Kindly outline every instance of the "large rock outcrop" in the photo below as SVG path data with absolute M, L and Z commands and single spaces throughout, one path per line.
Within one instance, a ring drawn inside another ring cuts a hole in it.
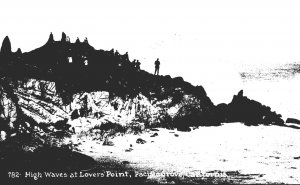
M 261 124 L 266 125 L 277 125 L 284 126 L 284 122 L 281 117 L 281 115 L 276 113 L 275 111 L 271 111 L 271 108 L 260 103 L 254 100 L 252 100 L 243 95 L 243 91 L 241 90 L 238 94 L 234 96 L 231 102 L 227 105 L 221 104 L 217 106 L 217 110 L 219 114 L 220 118 L 223 122 L 242 122 L 246 124 L 247 125 L 257 125 Z

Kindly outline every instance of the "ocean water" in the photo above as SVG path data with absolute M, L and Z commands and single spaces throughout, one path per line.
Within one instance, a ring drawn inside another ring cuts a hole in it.
M 250 98 L 258 101 L 266 105 L 270 106 L 273 111 L 275 111 L 283 116 L 284 119 L 290 117 L 300 119 L 300 75 L 296 75 L 295 77 L 287 79 L 266 80 L 262 80 L 248 81 L 243 83 L 244 94 Z
M 234 95 L 243 89 L 244 95 L 265 105 L 271 107 L 271 110 L 281 114 L 284 119 L 289 118 L 295 118 L 300 119 L 300 75 L 298 71 L 299 65 L 297 64 L 287 64 L 285 65 L 261 66 L 256 66 L 249 69 L 229 69 L 225 67 L 219 67 L 225 70 L 218 70 L 216 75 L 212 75 L 206 74 L 207 78 L 202 77 L 201 83 L 205 89 L 208 95 L 215 104 L 224 103 L 230 103 Z

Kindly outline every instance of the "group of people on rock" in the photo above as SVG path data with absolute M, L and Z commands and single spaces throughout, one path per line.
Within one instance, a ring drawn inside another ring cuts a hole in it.
M 117 57 L 126 63 L 130 63 L 131 65 L 132 66 L 139 71 L 140 70 L 141 62 L 139 60 L 135 59 L 131 62 L 130 62 L 128 54 L 128 53 L 127 51 L 124 55 L 120 55 L 120 54 L 117 49 L 115 52 L 113 48 L 111 51 L 111 53 L 116 57 Z M 155 68 L 154 75 L 159 75 L 160 63 L 159 58 L 156 58 L 158 59 L 154 62 Z
M 141 62 L 140 64 L 139 60 L 134 59 L 132 63 L 132 64 L 137 70 L 141 70 L 140 69 Z

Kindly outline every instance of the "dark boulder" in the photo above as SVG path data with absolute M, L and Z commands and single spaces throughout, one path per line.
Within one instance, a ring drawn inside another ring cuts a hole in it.
M 281 117 L 281 115 L 276 113 L 276 112 L 271 111 L 270 107 L 265 106 L 258 102 L 250 99 L 243 95 L 243 91 L 241 90 L 238 94 L 233 97 L 232 101 L 228 104 L 228 108 L 226 109 L 225 105 L 220 106 L 218 110 L 221 115 L 219 116 L 225 116 L 222 118 L 228 122 L 242 122 L 246 124 L 247 125 L 257 125 L 261 124 L 268 125 L 277 125 L 284 126 L 284 122 Z M 223 112 L 225 111 L 226 113 Z
M 80 117 L 79 113 L 77 109 L 75 109 L 71 114 L 71 118 L 72 120 L 76 119 Z
M 70 130 L 68 129 L 72 126 L 69 124 L 67 124 L 68 120 L 68 119 L 63 119 L 65 120 L 60 120 L 54 123 L 53 126 L 58 130 Z
M 113 142 L 108 140 L 108 138 L 106 138 L 103 143 L 104 146 L 114 146 L 114 143 Z
M 108 131 L 121 132 L 125 132 L 125 128 L 120 125 L 119 124 L 108 121 L 106 123 L 102 123 L 99 128 L 100 128 L 101 131 Z
M 217 115 L 216 117 L 219 122 L 228 122 L 228 116 L 229 112 L 228 105 L 224 103 L 220 103 L 222 104 L 218 104 L 216 107 L 216 115 Z
M 146 142 L 146 141 L 140 138 L 139 137 L 136 141 L 137 144 L 145 144 Z
M 158 136 L 158 133 L 154 133 L 154 134 L 149 137 L 154 137 Z
M 286 123 L 288 123 L 299 124 L 300 126 L 300 120 L 293 118 L 287 118 Z
M 191 128 L 186 126 L 182 126 L 184 125 L 177 127 L 178 132 L 179 131 L 186 132 L 190 132 L 191 130 Z
M 216 126 L 221 124 L 217 121 L 214 107 L 202 101 L 202 102 L 203 103 L 187 104 L 181 107 L 173 119 L 173 121 L 174 127 L 181 131 L 188 131 L 190 130 L 189 126 Z

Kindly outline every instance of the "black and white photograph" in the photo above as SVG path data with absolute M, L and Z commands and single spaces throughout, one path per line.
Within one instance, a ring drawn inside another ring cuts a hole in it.
M 1 0 L 0 5 L 0 185 L 66 184 L 79 185 L 128 184 L 300 184 L 300 2 L 296 0 L 253 0 L 249 1 L 233 0 L 153 0 L 149 1 L 139 0 L 39 0 Z

